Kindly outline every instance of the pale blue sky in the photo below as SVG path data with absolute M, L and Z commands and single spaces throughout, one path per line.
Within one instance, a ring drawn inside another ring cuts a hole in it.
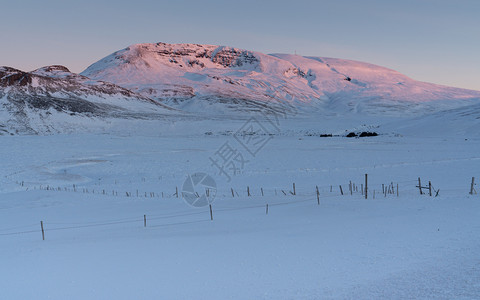
M 295 53 L 302 55 L 346 58 L 369 62 L 397 70 L 415 79 L 442 84 L 480 90 L 480 0 L 414 0 L 390 1 L 386 0 L 288 1 L 253 0 L 233 1 L 210 1 L 178 0 L 174 1 L 124 0 L 111 1 L 93 0 L 26 0 L 20 1 L 0 0 L 0 15 L 2 26 L 0 30 L 0 64 L 27 70 L 51 64 L 63 64 L 75 72 L 83 71 L 90 64 L 115 51 L 139 42 L 198 43 L 226 45 L 268 53 Z

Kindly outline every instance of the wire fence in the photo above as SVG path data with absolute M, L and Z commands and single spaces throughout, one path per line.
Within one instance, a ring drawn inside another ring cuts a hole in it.
M 297 193 L 293 184 L 293 190 L 276 188 L 266 189 L 261 188 L 263 196 L 265 191 L 275 192 L 278 200 L 278 190 L 282 191 L 281 196 L 288 196 L 291 200 L 287 201 L 266 203 L 255 205 L 248 205 L 236 207 L 215 208 L 215 212 L 223 212 L 238 211 L 252 209 L 266 208 L 266 212 L 268 215 L 268 207 L 291 205 L 308 202 L 320 204 L 321 200 L 337 198 L 341 198 L 347 195 L 360 195 L 364 197 L 363 185 L 358 191 L 358 186 L 349 181 L 348 188 L 343 191 L 340 185 L 336 186 L 341 193 L 332 190 L 334 185 L 315 186 L 316 192 L 310 193 L 305 191 Z M 38 223 L 29 224 L 6 228 L 0 228 L 0 237 L 29 234 L 50 232 L 89 228 L 103 227 L 137 223 L 147 227 L 147 216 L 137 217 L 85 222 L 51 222 L 45 223 L 41 222 L 41 229 Z M 213 220 L 212 211 L 205 210 L 199 211 L 182 211 L 165 214 L 148 215 L 148 221 L 155 220 L 168 220 L 193 216 L 200 215 L 208 216 L 210 214 L 211 219 L 199 220 L 179 220 L 178 222 L 157 224 L 149 225 L 148 227 L 157 227 L 182 225 L 199 223 Z M 384 196 L 391 195 L 399 197 L 399 185 L 410 187 L 402 189 L 402 194 L 406 192 L 410 194 L 429 187 L 415 186 L 419 183 L 419 179 L 414 180 L 406 180 L 399 182 L 392 182 L 388 184 L 383 184 L 379 192 L 379 196 Z M 260 197 L 260 194 L 252 197 L 250 188 L 247 187 L 244 192 L 240 194 L 232 189 L 232 198 Z M 375 197 L 375 189 L 369 188 L 367 192 L 371 199 Z M 330 194 L 319 193 L 319 189 L 330 190 Z M 434 188 L 430 182 L 430 186 L 435 193 L 440 190 Z M 181 197 L 177 189 L 176 194 L 170 196 Z M 473 195 L 474 187 L 473 178 L 471 192 Z M 224 195 L 224 199 L 229 197 Z M 51 189 L 47 191 L 55 191 Z

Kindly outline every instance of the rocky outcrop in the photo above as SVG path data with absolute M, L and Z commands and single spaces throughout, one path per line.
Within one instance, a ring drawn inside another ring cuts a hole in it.
M 32 83 L 32 78 L 31 74 L 12 68 L 8 67 L 0 67 L 0 86 L 2 87 L 15 86 L 26 86 Z

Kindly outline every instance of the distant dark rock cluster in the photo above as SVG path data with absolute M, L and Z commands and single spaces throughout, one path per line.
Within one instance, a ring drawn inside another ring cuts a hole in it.
M 348 138 L 353 137 L 357 137 L 357 134 L 355 132 L 351 132 L 347 134 L 346 137 L 350 137 Z
M 324 133 L 312 132 L 309 132 L 305 133 L 305 136 L 314 137 L 312 136 L 321 137 L 333 137 L 333 135 L 329 133 L 328 134 Z
M 373 136 L 377 136 L 379 135 L 375 132 L 363 132 L 358 136 L 361 137 L 368 137 Z
M 364 132 L 366 131 L 359 133 L 351 132 L 346 135 L 346 137 L 350 138 L 353 137 L 365 137 L 378 136 L 378 133 L 374 132 Z

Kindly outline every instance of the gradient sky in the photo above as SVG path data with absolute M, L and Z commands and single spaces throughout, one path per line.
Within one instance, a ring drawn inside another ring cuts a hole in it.
M 267 53 L 296 53 L 301 55 L 335 57 L 365 61 L 394 69 L 415 79 L 440 84 L 480 90 L 480 0 L 404 0 L 400 1 L 378 0 L 293 1 L 247 0 L 240 1 L 178 0 L 173 1 L 123 0 L 112 1 L 92 0 L 24 0 L 20 1 L 0 0 L 0 14 L 3 26 L 0 30 L 0 64 L 28 71 L 51 64 L 66 65 L 72 72 L 81 72 L 89 65 L 111 53 L 132 44 L 145 42 L 196 43 L 225 45 Z

